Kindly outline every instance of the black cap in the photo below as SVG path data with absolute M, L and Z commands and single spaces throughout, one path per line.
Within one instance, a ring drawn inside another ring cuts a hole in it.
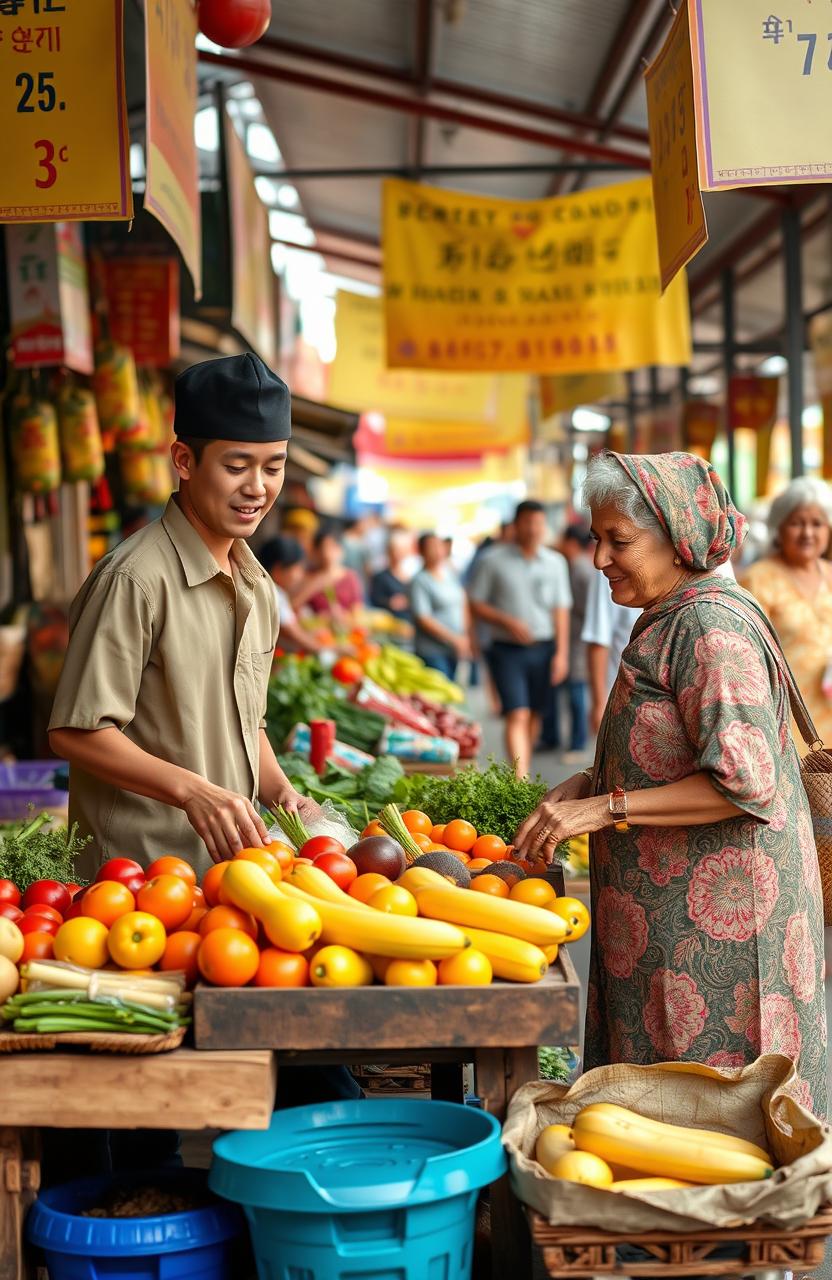
M 175 379 L 175 434 L 180 437 L 253 443 L 265 443 L 288 440 L 291 435 L 291 397 L 288 386 L 265 365 L 258 355 L 249 352 L 241 355 L 210 360 L 189 367 Z

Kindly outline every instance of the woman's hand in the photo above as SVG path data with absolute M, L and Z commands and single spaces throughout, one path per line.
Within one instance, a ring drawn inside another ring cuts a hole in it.
M 570 779 L 567 783 L 551 792 L 532 815 L 519 829 L 515 838 L 515 849 L 529 861 L 541 860 L 547 865 L 551 864 L 555 850 L 559 844 L 573 837 L 599 830 L 611 824 L 607 795 L 584 798 L 563 797 L 561 793 L 574 783 L 576 779 Z

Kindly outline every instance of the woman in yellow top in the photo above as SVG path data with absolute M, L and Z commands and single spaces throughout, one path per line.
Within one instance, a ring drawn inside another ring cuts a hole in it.
M 755 597 L 778 632 L 782 647 L 820 735 L 827 745 L 832 744 L 832 689 L 828 698 L 822 688 L 827 668 L 832 676 L 832 566 L 825 558 L 829 552 L 832 517 L 832 489 L 822 481 L 803 477 L 794 481 L 773 501 L 768 520 L 771 539 L 771 553 L 751 567 L 742 583 Z M 793 725 L 794 736 L 801 754 L 808 750 Z

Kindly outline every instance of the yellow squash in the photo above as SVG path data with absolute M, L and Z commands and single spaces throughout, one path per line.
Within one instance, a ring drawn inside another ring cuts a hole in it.
M 343 945 L 365 953 L 393 958 L 438 960 L 458 953 L 471 944 L 461 929 L 439 921 L 400 916 L 374 910 L 364 911 L 354 905 L 346 906 L 313 898 L 295 886 L 282 881 L 277 892 L 297 901 L 313 904 L 322 921 L 322 939 L 326 943 Z
M 286 882 L 321 900 L 346 906 L 352 906 L 363 911 L 370 909 L 366 904 L 344 892 L 324 871 L 312 865 L 296 863 L 286 878 Z
M 472 945 L 487 956 L 491 963 L 494 976 L 509 981 L 531 983 L 539 981 L 547 971 L 548 963 L 542 950 L 533 944 L 508 935 L 466 926 L 466 933 Z
M 674 1125 L 667 1122 L 660 1122 L 649 1120 L 615 1104 L 597 1103 L 584 1108 L 581 1114 L 595 1113 L 615 1118 L 623 1112 L 630 1116 L 635 1116 L 643 1125 L 654 1126 L 656 1141 L 668 1141 L 673 1134 L 686 1137 L 693 1133 L 702 1138 L 706 1138 L 715 1145 L 755 1157 L 768 1164 L 773 1164 L 772 1158 L 766 1150 L 745 1139 L 717 1131 L 705 1130 Z
M 446 885 L 441 888 L 430 888 L 417 891 L 417 901 L 421 915 L 434 919 L 508 935 L 532 943 L 541 948 L 561 943 L 567 936 L 567 926 L 561 918 L 544 909 L 488 895 Z
M 232 905 L 248 912 L 261 922 L 268 937 L 275 947 L 289 952 L 301 952 L 313 945 L 321 934 L 322 924 L 320 915 L 311 904 L 313 899 L 293 901 L 281 893 L 266 872 L 255 863 L 243 860 L 231 860 L 222 878 L 223 891 Z
M 623 1180 L 613 1183 L 608 1189 L 614 1192 L 648 1192 L 690 1188 L 698 1184 L 672 1178 L 658 1177 L 644 1177 Z

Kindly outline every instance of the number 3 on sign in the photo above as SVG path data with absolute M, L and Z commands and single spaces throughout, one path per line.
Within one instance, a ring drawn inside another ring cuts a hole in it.
M 35 185 L 40 189 L 47 189 L 53 186 L 57 179 L 57 169 L 55 164 L 56 154 L 58 162 L 65 164 L 68 160 L 68 147 L 64 145 L 59 148 L 57 152 L 53 143 L 48 140 L 37 140 L 34 145 L 36 151 L 42 153 L 37 165 L 44 175 L 35 179 Z

